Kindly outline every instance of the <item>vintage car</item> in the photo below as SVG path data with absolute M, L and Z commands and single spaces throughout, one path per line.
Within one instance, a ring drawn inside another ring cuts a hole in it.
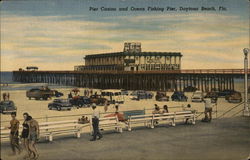
M 211 98 L 211 102 L 213 103 L 216 103 L 218 99 L 218 93 L 213 91 L 209 92 L 208 91 L 204 98 Z
M 50 110 L 51 110 L 55 109 L 59 111 L 64 110 L 71 110 L 73 106 L 69 101 L 68 99 L 54 99 L 53 102 L 48 104 L 49 111 Z
M 240 92 L 236 92 L 232 94 L 228 97 L 228 102 L 231 103 L 238 103 L 242 102 L 242 97 Z
M 53 90 L 54 92 L 53 96 L 58 97 L 60 97 L 64 95 L 63 93 L 56 90 Z
M 109 104 L 113 104 L 117 103 L 122 104 L 124 103 L 124 95 L 122 95 L 122 91 L 121 90 L 113 89 L 105 89 L 107 90 L 102 90 L 101 93 L 102 96 L 107 99 Z
M 90 103 L 95 103 L 97 105 L 104 105 L 106 101 L 109 101 L 101 95 L 94 94 L 96 95 L 91 95 L 90 98 Z
M 121 91 L 122 96 L 123 95 L 124 95 L 128 96 L 129 94 L 127 90 L 123 89 Z
M 0 104 L 0 113 L 4 113 L 3 114 L 7 113 L 16 112 L 17 109 L 13 101 L 7 100 L 5 101 L 1 101 Z
M 162 92 L 158 91 L 157 93 L 156 91 L 156 96 L 155 97 L 156 101 L 169 101 L 169 96 L 166 95 L 166 92 Z
M 185 90 L 182 91 L 187 92 L 194 92 L 198 89 L 195 87 L 189 86 L 183 89 Z
M 154 94 L 148 91 L 140 90 L 136 90 L 138 91 L 133 91 L 130 95 L 130 99 L 133 100 L 148 99 L 152 99 L 154 95 L 152 95 Z
M 188 97 L 184 95 L 184 92 L 175 91 L 171 97 L 172 101 L 187 101 Z
M 26 95 L 29 99 L 33 98 L 37 100 L 41 99 L 46 100 L 54 96 L 54 91 L 49 89 L 50 88 L 35 88 L 31 89 L 27 91 L 26 90 Z
M 201 91 L 195 91 L 192 96 L 191 99 L 192 102 L 202 102 L 204 98 L 203 92 Z
M 227 90 L 220 91 L 218 92 L 218 96 L 221 97 L 225 97 L 230 95 L 234 93 L 235 92 L 237 91 L 233 90 L 225 89 Z
M 91 99 L 86 96 L 74 96 L 74 97 L 69 99 L 69 101 L 73 106 L 82 107 L 89 107 L 91 103 L 90 100 Z

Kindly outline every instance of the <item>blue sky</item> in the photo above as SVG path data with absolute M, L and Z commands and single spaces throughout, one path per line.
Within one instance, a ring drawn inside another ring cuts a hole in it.
M 206 68 L 242 68 L 243 55 L 242 49 L 249 46 L 249 2 L 246 0 L 151 0 L 110 0 L 106 1 L 100 0 L 56 0 L 28 0 L 24 1 L 7 1 L 1 2 L 1 70 L 6 71 L 15 70 L 21 67 L 23 68 L 29 65 L 39 66 L 41 70 L 72 70 L 74 65 L 78 65 L 83 64 L 83 56 L 87 54 L 94 54 L 108 52 L 122 51 L 124 42 L 129 41 L 137 41 L 141 42 L 143 51 L 175 51 L 182 52 L 183 56 L 182 65 L 183 69 Z M 109 7 L 117 8 L 122 7 L 150 7 L 165 7 L 169 6 L 178 8 L 181 7 L 215 7 L 217 11 L 195 11 L 188 12 L 178 11 L 174 12 L 138 11 L 125 11 L 121 12 L 117 11 L 89 11 L 89 7 Z M 221 6 L 226 7 L 228 11 L 218 11 L 218 7 Z

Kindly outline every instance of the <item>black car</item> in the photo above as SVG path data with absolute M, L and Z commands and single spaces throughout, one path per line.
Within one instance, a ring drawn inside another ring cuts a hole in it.
M 57 99 L 53 100 L 53 102 L 48 104 L 49 111 L 50 110 L 55 109 L 59 111 L 62 110 L 71 110 L 73 106 L 72 105 L 69 101 L 68 99 Z
M 54 90 L 54 96 L 56 97 L 60 97 L 64 95 L 63 93 L 56 90 Z
M 172 101 L 187 101 L 188 97 L 183 94 L 185 93 L 181 92 L 175 91 L 171 97 Z
M 88 106 L 86 107 L 90 106 L 91 103 L 90 98 L 89 98 L 86 96 L 76 96 L 78 97 L 74 97 L 70 99 L 69 98 L 69 102 L 74 106 L 81 107 L 85 107 Z
M 13 101 L 8 100 L 6 101 L 1 101 L 0 104 L 0 113 L 4 113 L 3 114 L 7 113 L 16 112 L 17 109 Z
M 229 96 L 236 92 L 237 91 L 233 90 L 225 89 L 227 90 L 219 91 L 218 96 L 219 97 L 224 97 Z

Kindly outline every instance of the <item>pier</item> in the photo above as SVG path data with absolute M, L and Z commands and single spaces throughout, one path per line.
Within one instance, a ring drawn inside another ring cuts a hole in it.
M 190 86 L 195 87 L 202 91 L 211 91 L 211 89 L 215 88 L 219 90 L 234 89 L 234 78 L 244 78 L 244 69 L 196 69 L 194 70 L 180 70 L 138 71 L 126 71 L 112 70 L 100 71 L 101 70 L 68 71 L 13 71 L 13 80 L 17 82 L 28 83 L 41 83 L 56 84 L 61 85 L 82 87 L 104 89 L 116 89 L 139 90 L 166 91 L 172 90 L 179 91 L 183 91 L 186 87 Z M 248 70 L 248 75 L 250 72 L 250 70 Z

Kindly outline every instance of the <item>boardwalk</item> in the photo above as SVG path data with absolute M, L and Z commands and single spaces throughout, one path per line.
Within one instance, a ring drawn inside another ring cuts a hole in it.
M 199 122 L 195 125 L 178 125 L 175 127 L 158 127 L 154 129 L 138 128 L 130 132 L 123 132 L 122 134 L 116 133 L 110 133 L 104 134 L 104 138 L 100 141 L 92 142 L 89 141 L 90 137 L 88 134 L 83 135 L 80 139 L 75 139 L 70 136 L 69 138 L 59 139 L 51 143 L 45 142 L 38 143 L 38 147 L 40 152 L 40 160 L 56 160 L 58 159 L 63 160 L 98 159 L 134 159 L 152 160 L 156 159 L 179 160 L 244 160 L 250 155 L 250 121 L 249 117 L 235 117 L 237 118 L 215 120 L 211 123 L 205 123 Z M 7 154 L 11 151 L 6 144 L 2 146 L 2 158 L 8 160 L 21 159 L 16 157 L 9 157 Z

